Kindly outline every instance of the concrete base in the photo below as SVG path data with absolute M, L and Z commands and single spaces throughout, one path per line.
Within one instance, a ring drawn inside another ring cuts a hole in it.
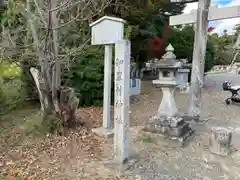
M 132 154 L 132 152 L 128 159 L 125 159 L 124 162 L 119 162 L 114 159 L 114 157 L 111 158 L 113 159 L 108 159 L 102 164 L 106 165 L 104 166 L 111 170 L 114 170 L 122 174 L 123 175 L 128 171 L 132 169 L 130 168 L 135 168 L 136 163 L 140 160 L 140 157 L 136 154 Z
M 114 133 L 114 130 L 112 129 L 108 129 L 101 127 L 100 128 L 96 128 L 92 129 L 92 132 L 98 136 L 102 137 L 107 138 L 113 137 Z

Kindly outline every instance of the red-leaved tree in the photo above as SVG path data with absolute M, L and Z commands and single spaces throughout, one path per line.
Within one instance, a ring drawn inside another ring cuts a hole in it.
M 157 36 L 150 40 L 149 43 L 149 53 L 151 58 L 161 58 L 164 53 L 165 53 L 165 49 L 166 45 L 167 45 L 165 40 L 168 35 L 170 30 L 170 26 L 166 23 L 164 26 L 164 30 L 162 36 Z
M 215 28 L 211 26 L 212 27 L 208 27 L 208 33 L 211 33 Z

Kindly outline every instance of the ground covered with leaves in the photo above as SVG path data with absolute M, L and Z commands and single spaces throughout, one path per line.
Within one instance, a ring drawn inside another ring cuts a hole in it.
M 102 115 L 102 111 L 101 108 L 87 108 L 78 110 L 78 115 L 84 118 L 84 121 L 87 120 L 84 127 L 79 128 L 70 132 L 65 136 L 60 136 L 48 134 L 44 135 L 40 128 L 38 129 L 40 114 L 37 109 L 29 108 L 28 109 L 20 110 L 13 112 L 9 115 L 1 117 L 0 125 L 0 145 L 0 179 L 20 179 L 47 179 L 45 180 L 55 179 L 117 179 L 121 178 L 113 174 L 104 172 L 101 168 L 101 159 L 102 151 L 106 142 L 104 139 L 96 137 L 91 133 L 90 128 L 99 126 Z
M 112 156 L 113 144 L 112 139 L 107 140 L 103 138 L 98 137 L 91 133 L 90 129 L 101 126 L 102 120 L 102 108 L 93 107 L 87 108 L 82 108 L 77 111 L 77 115 L 85 122 L 85 126 L 71 131 L 65 136 L 61 136 L 46 134 L 40 127 L 40 122 L 41 116 L 37 108 L 31 107 L 20 109 L 0 118 L 0 179 L 21 180 L 29 179 L 48 180 L 66 180 L 71 179 L 92 180 L 136 179 L 140 177 L 144 180 L 147 179 L 173 179 L 178 177 L 183 178 L 201 179 L 203 175 L 211 179 L 218 180 L 218 176 L 229 178 L 237 177 L 237 173 L 240 169 L 239 153 L 234 153 L 226 159 L 209 154 L 204 143 L 204 137 L 206 140 L 208 126 L 213 126 L 217 125 L 226 126 L 237 127 L 239 124 L 236 118 L 240 116 L 239 107 L 234 105 L 226 106 L 224 102 L 227 93 L 217 92 L 208 89 L 204 91 L 204 99 L 203 116 L 209 118 L 208 125 L 204 125 L 205 131 L 199 131 L 196 136 L 187 148 L 173 147 L 171 143 L 165 143 L 164 139 L 159 140 L 142 132 L 141 128 L 156 111 L 161 100 L 161 91 L 152 86 L 151 82 L 143 82 L 142 94 L 139 102 L 131 103 L 130 120 L 132 126 L 130 136 L 131 150 L 139 156 L 138 162 L 123 175 L 113 168 L 106 167 L 104 162 Z M 177 90 L 176 95 L 176 99 L 180 112 L 183 113 L 187 111 L 187 94 L 180 94 Z M 230 169 L 226 167 L 233 167 Z

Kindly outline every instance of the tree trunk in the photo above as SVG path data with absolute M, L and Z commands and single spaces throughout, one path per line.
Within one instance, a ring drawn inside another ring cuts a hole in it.
M 230 65 L 230 67 L 229 71 L 233 70 L 232 69 L 232 67 L 236 60 L 238 55 L 239 55 L 240 46 L 239 48 L 240 42 L 240 33 L 238 33 L 238 36 L 236 42 L 233 47 L 237 52 L 236 52 Z
M 75 127 L 77 123 L 75 115 L 76 109 L 78 108 L 79 100 L 75 95 L 73 89 L 69 87 L 61 87 L 61 67 L 60 61 L 58 58 L 57 26 L 56 10 L 53 11 L 52 9 L 56 9 L 56 0 L 49 0 L 49 26 L 50 32 L 52 36 L 52 43 L 50 49 L 49 47 L 50 52 L 52 51 L 53 56 L 51 57 L 44 53 L 39 43 L 39 39 L 36 28 L 33 23 L 31 19 L 30 3 L 29 0 L 27 2 L 27 9 L 29 22 L 31 33 L 33 36 L 34 43 L 39 60 L 40 70 L 33 68 L 29 69 L 34 79 L 38 92 L 41 105 L 41 109 L 43 112 L 43 124 L 47 123 L 46 126 L 51 132 L 61 130 L 58 128 L 66 127 L 70 128 Z
M 60 111 L 59 107 L 59 103 L 57 98 L 59 90 L 60 90 L 61 78 L 61 72 L 60 61 L 58 57 L 58 43 L 57 32 L 56 27 L 57 29 L 58 21 L 56 15 L 56 10 L 52 10 L 55 9 L 56 9 L 57 5 L 55 4 L 57 4 L 56 0 L 49 0 L 49 8 L 50 14 L 49 19 L 52 35 L 52 43 L 53 57 L 53 61 L 55 61 L 53 68 L 52 75 L 52 95 L 54 107 L 56 112 L 58 112 Z
M 75 113 L 78 107 L 79 103 L 79 99 L 76 97 L 73 89 L 68 87 L 63 87 L 61 88 L 60 101 L 61 119 L 63 120 L 64 126 L 66 126 L 69 128 L 73 128 L 77 126 L 78 125 L 77 122 L 75 115 Z
M 41 111 L 44 112 L 45 106 L 43 94 L 40 89 L 39 78 L 39 72 L 38 70 L 34 68 L 30 68 L 30 71 L 32 75 L 38 91 L 40 103 L 41 105 Z
M 61 87 L 60 90 L 60 95 L 58 99 L 57 100 L 59 104 L 60 109 L 60 113 L 56 113 L 54 108 L 53 105 L 53 100 L 50 98 L 52 97 L 50 92 L 45 90 L 44 79 L 40 74 L 38 70 L 34 68 L 31 68 L 30 70 L 36 84 L 37 90 L 38 88 L 39 97 L 41 105 L 41 111 L 42 109 L 44 115 L 50 115 L 48 114 L 54 115 L 61 120 L 61 122 L 62 126 L 70 128 L 76 127 L 78 124 L 77 119 L 76 121 L 75 113 L 78 107 L 79 103 L 79 99 L 76 97 L 73 89 L 69 87 Z

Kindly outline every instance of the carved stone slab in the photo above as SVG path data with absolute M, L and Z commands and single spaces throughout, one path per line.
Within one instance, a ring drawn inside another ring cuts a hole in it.
M 232 137 L 232 132 L 226 128 L 220 127 L 214 127 L 212 128 L 211 129 L 211 134 L 209 140 L 209 149 L 212 153 L 223 156 L 227 156 L 231 153 L 232 149 L 231 145 Z

